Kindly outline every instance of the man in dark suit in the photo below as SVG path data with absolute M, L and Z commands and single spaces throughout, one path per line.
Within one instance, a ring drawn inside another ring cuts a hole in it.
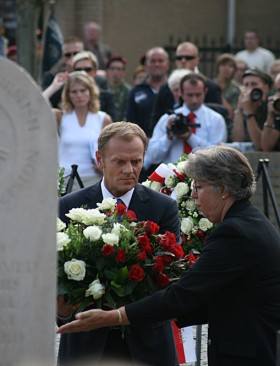
M 112 197 L 121 199 L 127 207 L 135 212 L 138 220 L 150 220 L 156 222 L 160 227 L 161 232 L 168 230 L 175 233 L 179 241 L 180 226 L 177 203 L 172 199 L 138 184 L 138 179 L 143 163 L 147 140 L 145 133 L 138 125 L 127 122 L 117 122 L 105 128 L 99 136 L 96 158 L 99 168 L 103 170 L 103 177 L 102 181 L 93 186 L 81 190 L 65 196 L 60 200 L 59 209 L 59 217 L 68 224 L 68 220 L 65 216 L 71 208 L 80 207 L 85 205 L 89 208 L 96 208 L 98 203 L 104 198 Z M 58 359 L 60 365 L 66 365 L 81 364 L 81 362 L 88 362 L 92 365 L 100 364 L 112 360 L 120 360 L 134 365 L 177 366 L 178 362 L 170 321 L 165 321 L 133 326 L 123 337 L 119 328 L 106 328 L 85 333 L 75 333 L 61 336 Z M 64 300 L 60 297 L 58 305 L 58 324 L 60 325 L 72 319 L 73 308 L 65 304 Z
M 92 310 L 77 315 L 77 320 L 62 327 L 58 333 L 85 331 L 116 324 L 134 324 L 176 318 L 180 326 L 203 323 L 209 323 L 208 338 L 208 366 L 276 366 L 276 338 L 280 325 L 280 238 L 279 233 L 266 217 L 253 206 L 249 200 L 255 188 L 254 174 L 245 156 L 240 152 L 232 148 L 220 145 L 205 149 L 199 149 L 189 155 L 186 167 L 186 174 L 193 179 L 193 187 L 192 196 L 198 208 L 209 220 L 217 225 L 208 238 L 198 260 L 172 285 L 146 298 L 112 311 Z

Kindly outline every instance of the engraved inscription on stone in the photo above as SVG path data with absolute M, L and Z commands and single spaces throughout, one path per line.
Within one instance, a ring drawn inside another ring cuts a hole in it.
M 57 171 L 57 142 L 55 122 L 50 107 L 44 99 L 38 86 L 24 70 L 4 58 L 0 58 L 0 233 L 0 344 L 1 366 L 51 366 L 55 364 L 55 314 L 56 266 L 55 230 L 57 211 L 56 175 Z

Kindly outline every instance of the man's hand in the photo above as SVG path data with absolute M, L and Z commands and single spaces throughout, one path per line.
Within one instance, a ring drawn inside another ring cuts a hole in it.
M 183 140 L 187 141 L 190 136 L 192 133 L 190 126 L 187 131 L 183 134 L 177 135 L 179 134 L 174 134 L 174 132 L 172 132 L 172 126 L 175 121 L 179 119 L 176 115 L 172 115 L 168 120 L 167 127 L 167 133 L 169 138 L 171 139 L 175 137 Z

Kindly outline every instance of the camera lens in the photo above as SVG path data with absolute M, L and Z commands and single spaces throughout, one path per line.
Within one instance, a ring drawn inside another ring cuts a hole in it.
M 280 112 L 280 98 L 276 99 L 273 101 L 273 108 L 278 112 Z
M 250 94 L 251 100 L 255 102 L 256 101 L 262 100 L 261 99 L 263 94 L 261 89 L 257 88 L 256 88 L 252 89 L 252 90 Z

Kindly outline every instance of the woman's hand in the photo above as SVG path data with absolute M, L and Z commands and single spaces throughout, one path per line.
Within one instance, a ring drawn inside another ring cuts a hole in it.
M 58 328 L 57 333 L 63 334 L 66 333 L 80 332 L 84 332 L 100 328 L 105 327 L 120 325 L 128 325 L 129 323 L 128 319 L 127 319 L 124 307 L 117 310 L 103 311 L 105 310 L 96 309 L 83 312 L 76 314 L 76 320 L 68 323 Z M 118 316 L 120 312 L 121 316 Z

